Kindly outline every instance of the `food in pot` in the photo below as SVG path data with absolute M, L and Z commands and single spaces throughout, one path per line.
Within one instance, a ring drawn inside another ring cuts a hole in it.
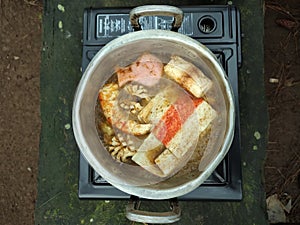
M 117 73 L 118 81 L 120 87 L 124 86 L 127 83 L 131 81 L 137 81 L 143 84 L 148 86 L 152 86 L 157 83 L 160 77 L 162 76 L 163 72 L 163 64 L 160 59 L 153 55 L 148 53 L 143 54 L 143 55 L 130 65 L 126 67 L 121 67 L 117 68 L 116 73 Z
M 118 161 L 140 166 L 151 173 L 161 177 L 169 177 L 183 167 L 191 156 L 199 138 L 208 128 L 217 115 L 216 110 L 207 102 L 206 94 L 212 86 L 212 81 L 203 74 L 201 70 L 192 64 L 177 56 L 172 56 L 170 60 L 165 66 L 159 58 L 149 53 L 145 53 L 134 62 L 128 66 L 116 69 L 116 73 L 110 79 L 99 91 L 99 102 L 103 116 L 97 115 L 105 120 L 100 123 L 100 135 L 103 139 L 109 153 Z
M 131 133 L 135 135 L 143 135 L 149 133 L 152 127 L 152 124 L 143 124 L 139 123 L 136 121 L 128 119 L 126 115 L 123 111 L 119 109 L 118 104 L 119 88 L 118 84 L 114 83 L 109 83 L 104 85 L 104 87 L 100 90 L 99 95 L 99 99 L 104 115 L 109 123 L 113 126 L 127 133 Z
M 171 105 L 166 111 L 149 136 L 144 142 L 132 158 L 132 160 L 150 172 L 162 177 L 168 176 L 177 168 L 180 163 L 180 160 L 184 158 L 188 152 L 193 146 L 192 146 L 201 134 L 205 131 L 216 116 L 216 112 L 207 102 L 202 99 L 194 99 L 194 107 L 186 103 L 185 99 L 180 99 L 179 97 L 178 101 Z M 196 120 L 198 123 L 197 129 L 190 129 L 193 128 Z
M 130 95 L 138 97 L 142 99 L 146 99 L 148 102 L 151 98 L 147 90 L 143 85 L 133 84 L 129 84 L 127 85 L 126 85 L 124 89 L 129 93 L 127 94 L 131 94 Z
M 123 135 L 118 135 L 118 137 L 114 136 L 111 139 L 108 143 L 109 143 L 109 145 L 108 149 L 112 157 L 113 157 L 117 160 L 123 162 L 130 162 L 130 158 L 136 153 L 135 147 L 133 145 L 133 141 L 128 138 L 130 140 L 126 140 L 121 136 Z
M 167 76 L 172 79 L 193 95 L 198 98 L 202 97 L 207 91 L 211 88 L 212 84 L 211 80 L 205 76 L 201 70 L 191 63 L 185 60 L 178 56 L 172 56 L 170 61 L 164 68 L 164 70 Z
M 143 122 L 146 123 L 150 123 L 154 124 L 162 117 L 166 110 L 170 107 L 171 103 L 166 97 L 167 92 L 164 90 L 151 99 L 147 105 L 142 109 L 138 115 L 138 119 Z

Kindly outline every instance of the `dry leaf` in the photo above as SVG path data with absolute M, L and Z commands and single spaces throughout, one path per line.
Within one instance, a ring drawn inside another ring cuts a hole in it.
M 284 223 L 286 222 L 285 207 L 278 198 L 278 195 L 276 194 L 273 195 L 268 197 L 266 201 L 267 205 L 267 207 L 268 219 L 270 223 Z

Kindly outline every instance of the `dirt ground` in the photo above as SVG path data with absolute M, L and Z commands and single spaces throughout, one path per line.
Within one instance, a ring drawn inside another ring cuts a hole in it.
M 0 166 L 0 224 L 6 225 L 27 224 L 34 224 L 34 211 L 37 189 L 36 185 L 37 181 L 39 140 L 40 131 L 39 88 L 40 53 L 41 43 L 41 24 L 42 8 L 41 3 L 32 1 L 22 1 L 0 0 L 0 33 L 1 37 L 0 54 L 0 141 L 0 157 L 1 161 Z
M 1 37 L 0 54 L 0 100 L 1 104 L 0 111 L 0 157 L 1 161 L 0 168 L 1 172 L 0 179 L 0 224 L 11 225 L 20 224 L 29 225 L 34 224 L 34 210 L 36 195 L 36 186 L 38 167 L 39 136 L 41 126 L 39 104 L 39 73 L 40 65 L 42 6 L 41 0 L 21 0 L 17 1 L 5 0 L 0 0 L 0 33 Z M 269 137 L 265 167 L 265 176 L 267 197 L 276 193 L 283 203 L 291 200 L 291 210 L 287 214 L 287 222 L 300 222 L 300 136 L 300 87 L 300 70 L 299 43 L 300 3 L 296 0 L 288 1 L 266 1 L 265 14 L 265 82 L 270 122 Z
M 269 140 L 267 150 L 267 156 L 265 164 L 265 183 L 267 197 L 277 193 L 279 199 L 285 205 L 291 198 L 291 209 L 287 216 L 287 222 L 300 222 L 300 120 L 300 52 L 300 38 L 300 2 L 296 0 L 290 1 L 266 1 L 265 22 L 265 81 L 266 93 L 268 101 L 269 121 Z

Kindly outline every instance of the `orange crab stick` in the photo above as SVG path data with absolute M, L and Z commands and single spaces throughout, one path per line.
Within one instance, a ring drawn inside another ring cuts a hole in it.
M 154 128 L 153 133 L 157 138 L 159 140 L 166 146 L 167 146 L 170 141 L 181 128 L 183 124 L 192 113 L 194 112 L 195 108 L 203 102 L 202 98 L 193 100 L 193 104 L 188 104 L 188 100 L 184 97 L 180 98 L 178 98 L 178 100 L 172 105 L 169 108 L 158 123 Z

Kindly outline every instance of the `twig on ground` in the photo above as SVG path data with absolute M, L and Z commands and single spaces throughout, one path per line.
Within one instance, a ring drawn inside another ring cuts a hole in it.
M 38 208 L 39 209 L 45 206 L 46 205 L 61 194 L 63 193 L 61 192 L 56 193 L 54 196 L 53 196 L 40 205 Z
M 268 149 L 265 151 L 270 152 L 280 152 L 280 150 L 276 149 Z
M 265 6 L 267 7 L 265 8 L 268 8 L 278 12 L 291 18 L 292 19 L 296 20 L 294 16 L 293 16 L 291 12 L 282 6 L 276 3 L 271 3 L 267 2 Z
M 299 193 L 295 199 L 292 204 L 292 208 L 290 213 L 293 213 L 294 211 L 297 207 L 296 207 L 300 202 L 300 195 Z
M 286 188 L 287 187 L 292 183 L 293 183 L 299 174 L 300 172 L 299 162 L 300 162 L 298 155 L 297 153 L 296 155 L 294 151 L 294 155 L 295 155 L 290 162 L 287 168 L 286 169 L 287 173 L 285 174 L 285 178 L 284 182 L 278 187 L 279 193 L 283 193 Z
M 37 3 L 36 2 L 38 1 L 34 0 L 30 1 L 28 0 L 24 0 L 25 3 L 33 6 L 37 6 Z
M 299 25 L 298 28 L 294 33 L 294 37 L 295 47 L 296 55 L 299 56 L 298 50 L 298 46 L 299 36 L 298 37 L 299 33 Z
M 282 62 L 280 66 L 279 73 L 278 72 L 279 78 L 279 82 L 275 91 L 274 97 L 277 98 L 280 92 L 284 87 L 285 77 L 285 64 Z
M 289 33 L 283 43 L 283 41 L 280 42 L 281 50 L 283 50 L 283 52 L 286 52 L 286 50 L 290 42 L 291 36 L 292 36 L 292 32 L 289 32 Z
M 299 33 L 300 25 L 300 18 L 298 15 L 299 11 L 295 9 L 291 9 L 294 11 L 291 11 L 277 3 L 273 3 L 267 2 L 266 4 L 266 8 L 268 8 L 278 12 L 288 17 L 289 18 L 279 18 L 275 20 L 275 22 L 276 24 L 285 28 L 289 30 L 294 34 L 296 50 L 298 56 L 298 45 L 297 40 L 298 42 L 297 35 Z
M 280 169 L 276 168 L 278 169 L 276 169 L 277 171 L 281 176 L 285 181 L 286 179 L 286 178 L 283 174 Z
M 32 1 L 28 0 L 24 0 L 24 3 L 28 5 L 37 7 L 41 9 L 42 9 L 42 7 L 40 3 L 39 4 L 38 0 L 30 0 Z

